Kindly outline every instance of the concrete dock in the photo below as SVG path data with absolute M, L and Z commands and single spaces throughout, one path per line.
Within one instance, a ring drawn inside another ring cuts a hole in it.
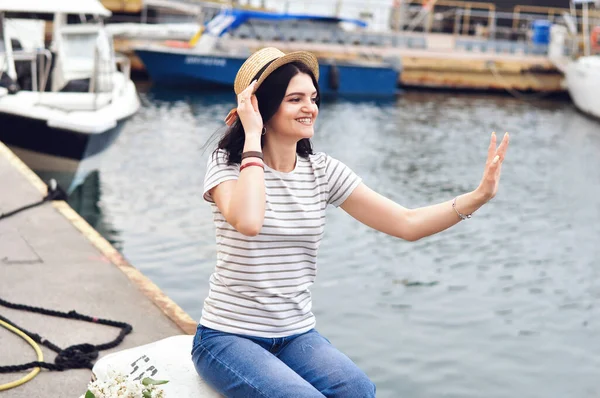
M 112 352 L 153 342 L 169 336 L 194 333 L 196 322 L 129 263 L 103 238 L 62 200 L 47 203 L 0 220 L 0 298 L 10 302 L 66 312 L 73 310 L 86 315 L 132 324 L 133 330 L 115 349 L 100 352 L 100 357 Z M 39 335 L 62 348 L 77 344 L 88 343 L 96 345 L 106 343 L 116 338 L 121 329 L 85 322 L 52 317 L 0 307 L 0 314 L 21 327 Z M 46 185 L 5 146 L 0 144 L 0 214 L 9 212 L 24 205 L 42 200 L 47 190 Z M 84 393 L 91 376 L 91 370 L 80 369 L 61 372 L 43 370 L 32 380 L 19 387 L 0 392 L 1 397 L 78 397 Z M 0 326 L 0 366 L 17 365 L 37 360 L 35 352 L 24 340 Z M 21 379 L 27 372 L 0 375 L 0 385 Z M 53 363 L 56 353 L 42 346 L 45 361 Z

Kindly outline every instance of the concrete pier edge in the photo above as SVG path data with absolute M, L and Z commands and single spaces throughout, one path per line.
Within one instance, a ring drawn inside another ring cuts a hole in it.
M 104 238 L 64 201 L 53 201 L 51 205 L 92 243 L 108 261 L 122 271 L 132 283 L 137 288 L 186 334 L 195 334 L 197 323 L 185 311 L 164 293 L 161 289 L 130 263 Z M 5 157 L 12 166 L 20 171 L 23 176 L 34 186 L 39 190 L 42 196 L 47 194 L 47 186 L 41 179 L 6 146 L 0 141 L 0 156 Z

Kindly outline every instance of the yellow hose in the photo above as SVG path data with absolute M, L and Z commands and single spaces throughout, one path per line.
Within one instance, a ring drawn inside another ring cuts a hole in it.
M 20 330 L 5 322 L 0 319 L 0 325 L 4 327 L 22 338 L 30 344 L 34 349 L 37 355 L 37 361 L 42 362 L 43 360 L 43 354 L 39 346 L 30 337 Z M 0 391 L 7 390 L 21 385 L 31 380 L 40 372 L 40 368 L 36 367 L 29 373 L 24 377 L 18 380 L 5 384 L 0 384 Z

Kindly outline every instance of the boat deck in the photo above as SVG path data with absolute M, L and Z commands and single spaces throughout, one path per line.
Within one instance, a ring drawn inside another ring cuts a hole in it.
M 10 302 L 67 312 L 73 310 L 86 315 L 132 324 L 133 330 L 116 349 L 100 352 L 100 357 L 112 352 L 152 342 L 166 337 L 194 332 L 196 323 L 136 269 L 129 264 L 116 250 L 71 209 L 64 201 L 54 201 L 0 220 L 0 298 Z M 18 311 L 0 306 L 0 314 L 20 326 L 47 339 L 61 348 L 80 343 L 103 344 L 116 338 L 120 329 L 106 326 Z M 39 201 L 46 192 L 46 185 L 5 146 L 0 142 L 0 183 L 4 188 L 0 201 L 0 213 L 5 213 L 27 204 Z M 91 375 L 90 370 L 80 369 L 61 372 L 42 371 L 32 380 L 21 386 L 2 392 L 2 397 L 76 397 L 84 394 Z M 1 366 L 22 364 L 36 360 L 35 352 L 25 341 L 0 326 Z M 22 378 L 27 372 L 0 374 L 0 385 Z M 53 363 L 56 353 L 42 346 L 45 361 Z
M 545 92 L 562 92 L 566 90 L 562 84 L 563 75 L 541 50 L 520 44 L 503 41 L 487 41 L 475 38 L 441 34 L 414 34 L 411 46 L 387 46 L 341 45 L 329 43 L 308 43 L 268 41 L 261 42 L 247 39 L 230 39 L 229 46 L 243 48 L 249 48 L 253 51 L 265 46 L 275 46 L 286 52 L 302 49 L 313 52 L 320 57 L 353 58 L 358 56 L 363 57 L 383 58 L 397 56 L 401 58 L 403 68 L 400 77 L 399 85 L 403 87 L 427 87 L 448 89 L 515 90 Z M 410 43 L 410 34 L 405 42 Z
M 562 73 L 539 48 L 521 43 L 502 41 L 488 41 L 468 36 L 445 34 L 415 34 L 403 34 L 403 42 L 396 46 L 381 46 L 312 42 L 265 40 L 259 40 L 248 38 L 223 38 L 225 47 L 246 52 L 269 46 L 275 46 L 286 52 L 301 50 L 308 50 L 323 58 L 354 59 L 358 57 L 378 59 L 397 56 L 401 58 L 403 69 L 398 83 L 402 87 L 427 87 L 448 89 L 503 90 L 513 90 L 556 93 L 565 91 Z M 132 61 L 132 69 L 139 71 L 145 70 L 143 65 L 133 52 L 133 47 L 148 42 L 137 39 L 115 38 L 116 49 L 128 55 Z

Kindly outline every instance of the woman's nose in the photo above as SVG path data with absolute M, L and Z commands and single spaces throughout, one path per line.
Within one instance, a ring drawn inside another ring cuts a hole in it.
M 309 103 L 305 103 L 303 108 L 303 112 L 304 111 L 311 113 L 311 114 L 315 112 L 317 108 L 317 104 L 313 102 L 312 103 L 312 99 Z

